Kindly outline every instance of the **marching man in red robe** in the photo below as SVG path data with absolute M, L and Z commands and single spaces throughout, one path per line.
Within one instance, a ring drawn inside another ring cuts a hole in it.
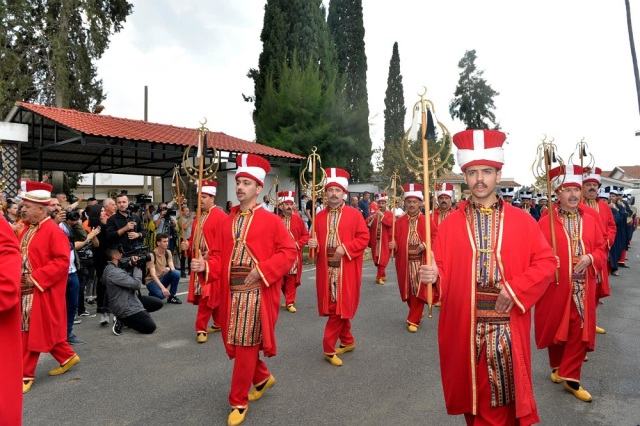
M 300 216 L 294 213 L 294 207 L 295 195 L 293 191 L 282 191 L 277 194 L 280 206 L 281 216 L 285 225 L 292 239 L 296 246 L 298 253 L 296 260 L 290 271 L 285 276 L 283 281 L 282 290 L 285 300 L 282 306 L 286 308 L 291 313 L 296 313 L 295 301 L 297 289 L 301 282 L 302 268 L 302 250 L 309 239 L 309 234 L 306 225 L 302 220 Z
M 324 359 L 334 366 L 342 366 L 342 360 L 337 356 L 355 350 L 355 340 L 351 332 L 351 321 L 354 317 L 359 303 L 364 251 L 368 245 L 370 235 L 362 213 L 344 203 L 343 196 L 348 193 L 348 180 L 350 176 L 345 170 L 334 168 L 325 169 L 326 181 L 324 189 L 328 206 L 316 215 L 315 226 L 316 238 L 310 238 L 308 244 L 310 249 L 317 249 L 316 286 L 319 316 L 329 316 L 324 331 L 323 343 Z M 339 338 L 340 346 L 335 348 Z
M 386 268 L 390 259 L 391 251 L 389 246 L 393 223 L 393 214 L 387 208 L 388 197 L 386 193 L 380 193 L 375 195 L 375 199 L 378 207 L 371 215 L 370 236 L 369 245 L 371 249 L 373 263 L 377 268 L 376 282 L 382 286 L 386 280 Z
M 61 365 L 49 371 L 52 376 L 62 375 L 81 360 L 67 342 L 66 288 L 70 257 L 70 243 L 63 231 L 51 220 L 46 208 L 50 201 L 52 186 L 45 183 L 26 181 L 22 197 L 25 217 L 29 225 L 23 230 L 20 241 L 20 248 L 22 256 L 22 278 L 21 282 L 23 365 L 23 393 L 29 392 L 35 379 L 35 372 L 40 353 L 49 352 Z
M 231 214 L 222 221 L 214 243 L 210 249 L 208 261 L 193 259 L 192 270 L 202 272 L 206 270 L 208 262 L 209 273 L 219 278 L 220 312 L 222 335 L 227 354 L 234 362 L 229 400 L 232 410 L 228 418 L 228 426 L 240 425 L 244 420 L 248 410 L 248 402 L 260 399 L 266 390 L 275 384 L 275 379 L 259 356 L 260 349 L 267 358 L 277 354 L 275 331 L 280 305 L 280 293 L 282 280 L 294 264 L 297 254 L 296 247 L 282 221 L 278 216 L 264 209 L 257 199 L 263 188 L 266 175 L 271 168 L 269 162 L 263 158 L 252 154 L 242 154 L 237 157 L 236 194 L 239 204 L 231 209 Z
M 437 228 L 440 224 L 452 211 L 452 205 L 454 197 L 454 188 L 452 184 L 448 183 L 443 183 L 438 185 L 438 189 L 436 191 L 436 196 L 438 207 L 434 209 L 432 214 L 432 218 Z
M 396 255 L 395 264 L 400 294 L 402 301 L 407 303 L 409 310 L 407 321 L 408 332 L 416 333 L 423 315 L 424 306 L 427 301 L 427 286 L 420 282 L 419 271 L 421 265 L 426 263 L 426 237 L 425 216 L 420 212 L 423 201 L 423 186 L 416 183 L 401 185 L 404 191 L 405 209 L 406 214 L 396 220 L 395 241 L 390 244 L 392 250 L 396 248 Z M 435 240 L 437 230 L 434 222 L 431 218 L 431 241 Z M 438 301 L 437 291 L 434 291 L 433 301 Z M 433 291 L 437 287 L 433 286 Z
M 536 303 L 535 316 L 535 335 L 538 348 L 547 348 L 551 370 L 551 380 L 555 383 L 563 383 L 564 389 L 582 401 L 590 402 L 593 398 L 580 384 L 581 368 L 587 352 L 595 349 L 595 305 L 596 277 L 606 266 L 606 244 L 601 226 L 596 217 L 584 210 L 589 209 L 580 203 L 582 198 L 582 167 L 574 165 L 554 167 L 549 173 L 558 198 L 558 203 L 552 206 L 555 232 L 556 250 L 560 265 L 557 283 L 553 276 L 543 297 Z M 541 218 L 539 225 L 548 241 L 551 242 L 550 218 L 548 214 Z
M 435 283 L 439 273 L 440 296 L 442 303 L 438 327 L 438 336 L 442 382 L 447 412 L 452 415 L 464 414 L 467 425 L 512 424 L 528 425 L 539 422 L 532 384 L 530 335 L 531 309 L 545 291 L 557 265 L 553 252 L 534 219 L 528 214 L 497 197 L 495 190 L 500 181 L 504 157 L 503 144 L 507 135 L 496 130 L 467 130 L 454 135 L 453 142 L 458 148 L 457 159 L 472 196 L 440 224 L 433 248 L 436 265 L 421 267 L 421 282 Z
M 599 196 L 599 189 L 601 185 L 601 168 L 595 167 L 589 170 L 586 170 L 583 178 L 583 203 L 595 210 L 600 217 L 602 226 L 605 233 L 605 237 L 607 245 L 606 250 L 606 254 L 608 259 L 610 247 L 614 244 L 617 228 L 613 214 L 607 202 L 603 201 Z M 606 267 L 598 274 L 596 281 L 595 304 L 597 310 L 600 299 L 610 296 L 609 269 L 609 262 Z M 605 334 L 606 330 L 596 325 L 596 334 Z
M 22 262 L 18 242 L 10 225 L 4 218 L 0 218 L 0 342 L 2 342 L 2 351 L 0 351 L 0 417 L 2 425 L 18 426 L 22 424 L 22 395 L 20 388 L 22 373 L 22 357 L 20 291 L 20 266 Z
M 209 334 L 220 331 L 220 321 L 218 316 L 219 294 L 218 287 L 215 283 L 218 277 L 212 274 L 206 269 L 198 274 L 191 269 L 188 296 L 188 302 L 198 306 L 195 324 L 196 338 L 197 343 L 206 343 Z M 190 251 L 189 257 L 194 258 L 196 243 L 199 247 L 201 260 L 206 260 L 211 247 L 214 243 L 216 234 L 222 222 L 228 215 L 215 205 L 215 200 L 217 189 L 217 182 L 212 180 L 204 180 L 200 189 L 202 212 L 199 221 L 200 232 L 197 236 L 199 241 L 194 243 L 196 225 L 194 226 L 189 241 L 182 242 L 181 249 Z M 208 326 L 210 317 L 212 321 L 212 327 Z

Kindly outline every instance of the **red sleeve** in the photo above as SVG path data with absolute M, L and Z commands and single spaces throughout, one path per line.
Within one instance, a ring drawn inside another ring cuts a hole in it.
M 6 219 L 3 216 L 0 220 L 0 311 L 5 311 L 12 308 L 20 302 L 20 290 L 21 258 L 17 239 Z
M 360 215 L 355 214 L 351 215 L 351 227 L 343 227 L 348 228 L 355 227 L 355 233 L 353 239 L 342 243 L 347 255 L 350 260 L 358 257 L 362 255 L 369 244 L 370 236 L 370 232 L 364 220 Z

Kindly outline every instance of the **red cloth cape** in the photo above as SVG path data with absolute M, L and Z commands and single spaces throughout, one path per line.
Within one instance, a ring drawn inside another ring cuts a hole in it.
M 291 268 L 297 255 L 297 250 L 281 218 L 259 206 L 255 206 L 246 237 L 246 247 L 254 261 L 254 265 L 262 276 L 261 289 L 261 307 L 260 312 L 262 328 L 262 348 L 264 355 L 268 357 L 276 355 L 277 351 L 276 343 L 275 328 L 280 307 L 280 297 L 281 281 Z M 235 346 L 226 344 L 226 339 L 229 323 L 231 295 L 229 281 L 231 258 L 233 252 L 235 237 L 232 230 L 234 219 L 240 207 L 236 206 L 231 209 L 231 214 L 222 221 L 214 245 L 210 249 L 208 262 L 209 266 L 209 273 L 219 277 L 220 313 L 222 320 L 222 336 L 228 355 L 232 360 L 235 356 Z
M 409 279 L 408 245 L 409 227 L 409 214 L 404 214 L 396 220 L 395 239 L 396 237 L 396 253 L 395 264 L 401 300 L 406 301 L 411 293 L 411 287 Z M 426 244 L 426 236 L 425 216 L 420 214 L 418 220 L 417 229 L 420 241 Z M 417 297 L 426 303 L 427 301 L 427 285 L 420 283 Z M 437 228 L 432 218 L 431 220 L 431 243 L 435 241 L 437 233 Z M 426 250 L 422 254 L 422 264 L 426 264 Z M 434 291 L 434 294 L 438 291 Z
M 598 199 L 597 208 L 596 212 L 598 213 L 605 235 L 606 242 L 607 244 L 606 251 L 607 257 L 611 247 L 614 243 L 617 231 L 617 227 L 611 209 L 607 203 L 600 199 Z M 598 299 L 610 296 L 610 285 L 608 269 L 604 268 L 601 274 L 602 283 L 596 290 Z
M 213 309 L 219 305 L 219 295 L 217 291 L 218 285 L 211 285 L 218 277 L 206 270 L 198 274 L 201 283 L 205 283 L 202 289 L 202 295 L 194 295 L 195 289 L 194 274 L 190 274 L 189 286 L 188 291 L 187 301 L 195 305 L 199 304 L 201 299 L 209 298 L 207 302 Z M 228 215 L 220 208 L 214 206 L 210 211 L 203 225 L 202 233 L 203 233 L 206 246 L 210 250 L 214 243 L 216 235 L 220 228 L 220 224 Z M 196 227 L 194 222 L 192 229 L 192 233 L 189 239 L 189 254 L 192 258 L 195 250 L 193 242 Z
M 467 413 L 477 413 L 475 389 L 476 385 L 476 347 L 475 296 L 476 290 L 474 240 L 465 211 L 466 202 L 461 202 L 460 209 L 453 212 L 440 224 L 433 248 L 439 271 L 442 306 L 440 312 L 438 335 L 443 389 L 448 413 L 452 415 Z M 516 417 L 524 424 L 531 424 L 539 421 L 532 387 L 530 333 L 531 316 L 530 309 L 543 294 L 556 267 L 556 260 L 537 223 L 530 214 L 505 203 L 501 215 L 501 238 L 497 243 L 497 258 L 501 268 L 504 285 L 515 304 L 510 312 L 510 320 L 516 401 Z
M 379 220 L 378 214 L 376 214 L 370 226 L 370 232 L 369 247 L 371 248 L 372 258 L 374 265 L 387 266 L 389 261 L 391 252 L 389 248 L 389 244 L 391 237 L 393 222 L 393 215 L 389 210 L 385 210 L 383 220 L 382 218 L 381 237 L 381 252 L 377 253 L 377 245 L 376 241 L 377 227 Z
M 555 274 L 550 278 L 547 290 L 541 299 L 536 303 L 535 316 L 535 337 L 538 348 L 545 348 L 553 344 L 566 342 L 569 329 L 569 314 L 572 301 L 571 292 L 571 247 L 568 235 L 557 215 L 557 206 L 554 206 L 554 225 L 557 254 L 560 258 L 559 285 L 555 284 Z M 578 208 L 582 217 L 582 230 L 581 239 L 584 243 L 586 254 L 591 255 L 593 264 L 588 268 L 586 283 L 587 291 L 586 296 L 583 335 L 583 341 L 587 342 L 588 350 L 593 350 L 595 346 L 595 300 L 596 274 L 606 268 L 606 255 L 605 250 L 606 244 L 601 227 L 598 222 L 598 218 L 588 211 L 595 212 L 590 208 L 580 204 Z M 548 213 L 540 219 L 539 225 L 548 242 L 551 243 L 551 233 Z
M 300 285 L 302 272 L 302 250 L 309 240 L 309 234 L 306 225 L 299 215 L 295 214 L 292 214 L 290 222 L 290 227 L 289 231 L 298 251 L 297 258 L 297 263 L 298 265 L 295 283 L 296 287 Z
M 32 270 L 32 278 L 36 285 L 34 289 L 32 310 L 29 325 L 29 335 L 28 350 L 43 353 L 50 352 L 54 345 L 67 340 L 66 290 L 70 258 L 70 245 L 69 240 L 62 230 L 48 217 L 41 222 L 40 227 L 32 238 L 27 250 L 27 254 Z M 29 227 L 25 226 L 21 238 L 25 235 Z
M 0 342 L 2 342 L 2 349 L 0 353 L 0 418 L 3 424 L 12 425 L 20 425 L 22 417 L 22 404 L 23 396 L 21 387 L 23 370 L 22 363 L 21 319 L 20 296 L 21 257 L 17 240 L 8 222 L 2 217 L 0 221 Z
M 343 319 L 352 319 L 357 311 L 360 295 L 360 289 L 362 278 L 363 254 L 369 243 L 369 230 L 360 211 L 344 204 L 340 209 L 338 221 L 338 231 L 339 241 L 347 253 L 341 258 L 340 275 L 340 280 L 338 284 L 338 297 L 336 309 L 336 314 Z M 328 277 L 328 268 L 326 250 L 328 238 L 328 207 L 317 214 L 315 224 L 315 230 L 318 243 L 316 269 L 316 286 L 319 316 L 328 316 L 330 299 Z

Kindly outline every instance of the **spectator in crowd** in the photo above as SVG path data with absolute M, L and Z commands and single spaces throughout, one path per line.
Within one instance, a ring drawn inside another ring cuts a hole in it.
M 19 205 L 12 201 L 7 201 L 6 208 L 5 217 L 8 223 L 10 224 L 11 228 L 16 235 L 23 229 L 24 225 L 19 215 Z
M 113 215 L 108 217 L 106 229 L 107 233 L 107 248 L 117 248 L 121 246 L 124 252 L 129 252 L 141 245 L 144 238 L 144 231 L 139 217 L 130 215 L 128 210 L 129 204 L 128 198 L 126 194 L 121 194 L 117 196 L 116 201 L 118 211 Z
M 358 206 L 365 220 L 367 220 L 370 214 L 370 193 L 366 191 L 365 191 L 363 195 L 363 198 L 359 201 Z
M 88 291 L 89 297 L 87 303 L 92 304 L 93 300 L 91 298 L 95 292 L 97 304 L 97 313 L 101 315 L 101 324 L 104 325 L 108 324 L 109 315 L 108 302 L 106 295 L 106 288 L 100 279 L 101 279 L 106 263 L 104 254 L 107 244 L 107 235 L 106 228 L 107 216 L 106 209 L 99 204 L 88 207 L 88 225 L 90 229 L 100 228 L 100 232 L 97 235 L 99 245 L 93 248 L 93 266 L 95 270 L 95 276 L 93 279 L 93 286 L 89 286 L 90 290 Z M 107 204 L 106 201 L 101 204 Z
M 169 250 L 173 250 L 175 246 L 176 228 L 176 222 L 174 218 L 170 213 L 170 211 L 166 202 L 163 202 L 159 204 L 158 210 L 153 217 L 155 227 L 156 235 L 156 243 L 157 241 L 157 234 L 163 233 L 169 236 Z
M 188 206 L 184 205 L 182 208 L 182 215 L 181 232 L 183 241 L 188 241 L 191 236 L 193 222 L 195 218 L 195 215 L 191 213 Z M 188 251 L 180 251 L 180 273 L 181 278 L 186 278 L 186 269 L 190 260 L 187 255 Z
M 225 209 L 225 212 L 230 215 L 231 209 L 233 206 L 233 205 L 232 201 L 227 201 Z
M 146 269 L 147 267 L 146 285 L 150 295 L 162 300 L 166 297 L 167 303 L 178 304 L 182 303 L 176 295 L 180 278 L 180 271 L 176 270 L 173 261 L 173 256 L 171 252 L 168 248 L 169 242 L 169 236 L 164 233 L 158 233 L 156 237 L 156 248 L 150 253 L 151 259 L 147 262 Z

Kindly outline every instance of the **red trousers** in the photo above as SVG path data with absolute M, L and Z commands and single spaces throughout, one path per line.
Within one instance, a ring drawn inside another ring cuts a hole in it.
M 421 321 L 424 310 L 425 302 L 420 299 L 412 294 L 410 294 L 406 302 L 409 308 L 409 313 L 407 319 L 407 323 L 411 325 L 419 326 Z
M 296 281 L 297 274 L 288 274 L 284 277 L 282 288 L 282 292 L 285 298 L 285 303 L 287 306 L 291 305 L 295 303 L 296 294 L 297 290 Z
M 349 319 L 344 319 L 337 315 L 336 314 L 336 302 L 330 302 L 329 309 L 329 316 L 325 327 L 323 341 L 323 349 L 325 354 L 330 355 L 335 354 L 335 348 L 339 338 L 341 343 L 344 346 L 350 345 L 354 343 L 354 339 L 351 330 L 351 324 Z
M 235 355 L 229 399 L 230 404 L 232 408 L 245 408 L 248 404 L 248 394 L 252 384 L 257 385 L 266 380 L 270 377 L 270 373 L 265 363 L 259 357 L 260 345 L 252 346 L 235 346 Z
M 208 329 L 209 318 L 212 318 L 213 324 L 215 327 L 220 326 L 218 319 L 218 308 L 211 308 L 204 300 L 200 300 L 198 307 L 195 325 L 196 333 L 206 333 L 207 327 Z
M 376 280 L 383 279 L 381 278 L 386 278 L 386 266 L 388 265 L 378 265 L 377 267 L 377 271 Z
M 552 369 L 558 369 L 558 376 L 569 381 L 580 382 L 581 373 L 581 369 L 587 350 L 587 342 L 582 340 L 582 335 L 583 329 L 580 327 L 581 319 L 574 302 L 572 300 L 570 310 L 569 329 L 567 342 L 550 346 L 548 348 L 549 361 Z
M 621 254 L 620 259 L 619 258 L 618 263 L 625 263 L 626 259 L 626 254 L 627 250 L 625 249 L 624 249 Z
M 476 370 L 477 386 L 477 414 L 465 413 L 465 418 L 466 424 L 470 426 L 501 425 L 518 425 L 521 423 L 516 420 L 515 401 L 509 404 L 501 407 L 491 408 L 491 387 L 489 382 L 488 371 L 486 356 L 486 351 L 482 351 L 481 358 Z
M 28 332 L 23 332 L 22 340 L 23 356 L 23 380 L 31 380 L 35 379 L 35 372 L 40 353 L 41 352 L 35 352 L 28 349 Z M 51 350 L 50 353 L 61 366 L 72 358 L 76 354 L 66 340 L 56 344 Z

